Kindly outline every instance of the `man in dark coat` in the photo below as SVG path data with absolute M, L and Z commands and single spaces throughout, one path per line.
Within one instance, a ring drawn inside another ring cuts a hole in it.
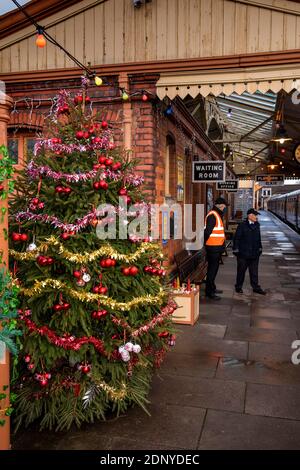
M 233 242 L 233 252 L 237 257 L 237 274 L 235 287 L 236 293 L 244 293 L 242 288 L 247 268 L 249 269 L 250 280 L 253 292 L 263 295 L 267 294 L 265 293 L 259 284 L 258 279 L 258 270 L 259 258 L 262 252 L 262 247 L 260 230 L 260 226 L 257 220 L 259 213 L 253 207 L 247 211 L 247 219 L 238 225 Z
M 213 300 L 219 300 L 222 298 L 217 295 L 222 293 L 222 291 L 216 288 L 215 280 L 217 275 L 222 254 L 225 248 L 225 233 L 223 221 L 223 215 L 228 205 L 227 201 L 224 198 L 220 197 L 215 200 L 213 208 L 208 213 L 206 217 L 204 233 L 204 243 L 206 250 L 206 256 L 208 264 L 206 280 L 206 289 L 205 296 Z

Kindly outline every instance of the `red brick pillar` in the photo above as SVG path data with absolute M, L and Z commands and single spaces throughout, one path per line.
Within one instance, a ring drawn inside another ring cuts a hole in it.
M 10 113 L 13 103 L 13 99 L 0 92 L 0 145 L 7 145 L 7 124 L 10 119 Z M 0 427 L 0 450 L 6 450 L 10 449 L 10 418 L 2 413 L 0 415 L 0 419 L 5 419 L 5 425 Z M 3 253 L 3 262 L 1 267 L 8 265 L 8 241 L 4 236 L 3 229 L 8 229 L 8 221 L 7 210 L 3 220 L 0 224 L 0 249 Z M 9 385 L 9 353 L 6 352 L 4 360 L 0 356 L 0 393 L 3 393 L 3 386 Z M 9 406 L 9 388 L 4 391 L 7 395 L 7 399 L 1 401 L 1 408 L 4 409 Z M 2 212 L 2 208 L 7 209 L 8 205 L 7 199 L 3 200 L 0 200 L 0 215 Z

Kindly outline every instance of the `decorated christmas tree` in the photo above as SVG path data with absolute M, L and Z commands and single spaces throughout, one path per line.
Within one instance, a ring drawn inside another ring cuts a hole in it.
M 149 235 L 136 233 L 124 238 L 124 231 L 137 216 L 149 214 L 149 207 L 141 190 L 142 179 L 134 173 L 136 162 L 114 145 L 110 126 L 99 113 L 93 112 L 87 86 L 88 80 L 83 77 L 81 91 L 73 97 L 65 90 L 60 92 L 42 137 L 37 140 L 33 158 L 19 176 L 11 205 L 10 238 L 11 243 L 10 256 L 14 282 L 19 285 L 19 324 L 23 332 L 17 379 L 14 386 L 17 395 L 15 421 L 17 426 L 39 420 L 41 428 L 60 430 L 104 418 L 109 413 L 119 414 L 135 403 L 145 408 L 153 371 L 161 362 L 170 345 L 175 344 L 170 317 L 176 306 L 169 298 L 160 244 L 151 242 Z M 113 236 L 102 236 L 109 231 Z

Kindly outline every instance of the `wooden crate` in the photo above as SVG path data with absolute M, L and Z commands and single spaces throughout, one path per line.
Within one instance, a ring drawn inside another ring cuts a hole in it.
M 173 296 L 174 301 L 177 303 L 178 307 L 174 312 L 172 316 L 173 323 L 183 324 L 187 324 L 194 325 L 199 317 L 200 290 L 198 285 L 197 288 L 189 293 L 174 293 Z

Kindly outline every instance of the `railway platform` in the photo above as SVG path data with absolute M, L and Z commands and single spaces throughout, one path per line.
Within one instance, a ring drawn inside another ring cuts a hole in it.
M 253 294 L 247 276 L 243 295 L 234 292 L 236 261 L 230 251 L 219 271 L 217 282 L 218 288 L 223 290 L 221 302 L 200 299 L 200 318 L 196 326 L 180 326 L 176 346 L 168 356 L 153 383 L 151 395 L 150 416 L 137 407 L 130 410 L 117 420 L 86 426 L 80 430 L 73 429 L 63 433 L 40 432 L 32 426 L 29 430 L 21 430 L 13 439 L 13 449 L 59 449 L 116 450 L 139 449 L 143 450 L 208 449 L 300 449 L 300 365 L 294 365 L 291 361 L 293 340 L 300 339 L 300 236 L 269 212 L 262 212 L 260 219 L 263 244 L 263 253 L 260 263 L 260 284 L 267 292 L 266 296 Z

